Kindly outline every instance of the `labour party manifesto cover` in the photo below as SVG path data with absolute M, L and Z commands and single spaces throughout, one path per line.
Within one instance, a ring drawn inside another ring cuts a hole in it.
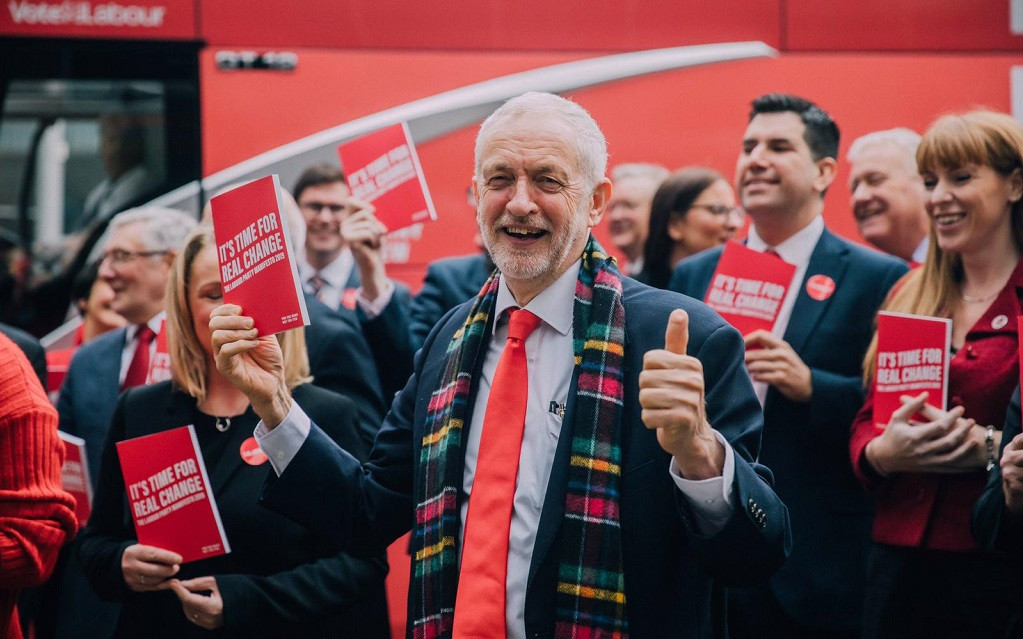
M 951 319 L 930 317 L 880 311 L 878 315 L 878 342 L 874 391 L 874 418 L 876 427 L 883 429 L 890 420 L 892 413 L 902 405 L 900 397 L 904 395 L 917 395 L 924 390 L 928 392 L 927 403 L 943 410 L 947 403 L 949 362 L 952 323 Z
M 139 543 L 177 552 L 187 562 L 229 553 L 230 547 L 225 533 L 193 426 L 189 425 L 116 443 L 129 505 Z
M 795 266 L 776 256 L 752 250 L 737 242 L 729 241 L 723 251 L 705 297 L 705 302 L 742 334 L 746 335 L 760 329 L 770 331 L 774 325 L 795 271 Z
M 413 142 L 405 123 L 399 123 L 342 144 L 338 148 L 341 164 L 353 197 L 372 203 L 376 209 L 375 216 L 391 232 L 422 222 L 436 219 L 436 214 Z
M 310 323 L 297 268 L 296 253 L 284 212 L 278 175 L 274 174 L 250 182 L 213 197 L 210 201 L 215 234 L 224 301 L 241 306 L 243 314 L 252 317 L 260 335 L 269 335 Z

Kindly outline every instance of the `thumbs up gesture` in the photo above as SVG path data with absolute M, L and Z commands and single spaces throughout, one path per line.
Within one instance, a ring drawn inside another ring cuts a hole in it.
M 665 348 L 650 351 L 645 354 L 643 370 L 639 378 L 639 398 L 642 409 L 642 419 L 647 428 L 656 430 L 658 442 L 663 449 L 674 457 L 681 473 L 686 479 L 704 479 L 721 475 L 725 456 L 722 444 L 716 439 L 706 418 L 704 396 L 705 390 L 702 364 L 697 358 L 687 355 L 689 318 L 685 311 L 677 309 L 670 315 L 665 335 Z

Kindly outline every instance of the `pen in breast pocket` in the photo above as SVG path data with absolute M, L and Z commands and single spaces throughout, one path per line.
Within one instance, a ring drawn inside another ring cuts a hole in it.
M 565 409 L 565 403 L 559 403 L 555 400 L 551 400 L 549 404 L 549 412 L 556 415 L 561 419 L 565 418 L 564 417 Z

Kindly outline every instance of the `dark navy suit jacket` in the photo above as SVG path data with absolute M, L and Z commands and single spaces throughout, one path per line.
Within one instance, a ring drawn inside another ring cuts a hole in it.
M 627 611 L 631 636 L 637 639 L 667 637 L 710 637 L 721 630 L 720 619 L 712 614 L 712 580 L 745 585 L 763 579 L 777 569 L 786 555 L 790 534 L 786 509 L 770 486 L 770 471 L 755 462 L 763 419 L 743 364 L 743 348 L 740 335 L 701 303 L 623 278 L 626 320 L 625 381 L 622 432 L 623 463 L 620 504 Z M 435 327 L 416 357 L 415 374 L 394 401 L 365 467 L 335 446 L 315 427 L 281 478 L 270 473 L 262 503 L 333 538 L 342 548 L 371 548 L 382 541 L 394 540 L 414 524 L 414 496 L 420 492 L 416 473 L 428 404 L 445 366 L 445 350 L 454 332 L 463 325 L 471 304 L 465 303 L 446 315 Z M 690 313 L 689 353 L 700 358 L 705 370 L 708 418 L 735 449 L 734 512 L 720 533 L 704 538 L 695 527 L 692 512 L 668 474 L 669 456 L 657 445 L 656 434 L 641 423 L 637 381 L 645 351 L 664 347 L 664 332 L 671 310 L 681 307 Z M 553 637 L 558 553 L 556 541 L 563 517 L 575 392 L 574 380 L 541 516 L 529 576 L 525 607 L 526 630 L 529 637 Z M 320 489 L 312 499 L 307 487 L 314 478 Z
M 773 592 L 787 612 L 801 622 L 828 627 L 860 625 L 873 511 L 872 502 L 853 475 L 848 455 L 849 428 L 864 399 L 861 367 L 862 359 L 873 334 L 876 313 L 891 286 L 908 270 L 902 261 L 844 240 L 825 229 L 812 253 L 784 337 L 811 371 L 813 391 L 810 403 L 796 403 L 769 387 L 764 406 L 764 433 L 760 461 L 774 471 L 777 491 L 791 511 L 794 544 L 791 557 L 770 582 Z M 676 267 L 668 288 L 703 300 L 723 248 L 715 248 L 685 259 Z M 818 274 L 829 276 L 836 284 L 833 294 L 821 302 L 806 294 L 806 279 Z
M 334 311 L 311 295 L 306 295 L 306 303 L 311 323 L 306 328 L 306 339 L 311 371 L 316 385 L 341 394 L 353 401 L 358 410 L 360 421 L 360 431 L 367 446 L 371 446 L 386 410 L 385 396 L 381 384 L 375 355 L 354 311 L 343 309 Z
M 412 301 L 410 308 L 412 337 L 415 348 L 421 347 L 432 328 L 450 309 L 476 296 L 494 269 L 494 265 L 487 254 L 479 254 L 446 258 L 435 261 L 429 264 L 421 290 Z

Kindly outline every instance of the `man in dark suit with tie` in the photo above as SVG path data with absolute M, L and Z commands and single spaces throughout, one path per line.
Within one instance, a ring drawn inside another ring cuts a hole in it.
M 328 164 L 317 164 L 309 167 L 300 175 L 292 192 L 305 221 L 305 253 L 299 264 L 299 274 L 305 290 L 338 314 L 353 320 L 360 326 L 372 352 L 386 404 L 404 384 L 411 370 L 414 347 L 409 335 L 408 307 L 411 295 L 406 285 L 388 278 L 381 250 L 383 237 L 387 230 L 375 217 L 375 208 L 370 204 L 353 198 L 342 169 Z
M 760 460 L 775 472 L 778 493 L 791 511 L 794 536 L 793 554 L 766 587 L 731 593 L 729 601 L 729 629 L 732 637 L 859 637 L 873 506 L 852 473 L 847 454 L 850 425 L 863 400 L 861 362 L 872 334 L 875 313 L 892 285 L 906 270 L 904 262 L 863 248 L 835 236 L 825 228 L 822 217 L 824 193 L 835 177 L 840 132 L 829 115 L 810 101 L 784 94 L 771 94 L 755 99 L 736 168 L 736 186 L 742 205 L 753 221 L 747 242 L 750 249 L 773 252 L 797 267 L 773 331 L 759 330 L 745 336 L 747 368 L 764 408 L 764 432 Z M 675 270 L 669 288 L 703 300 L 723 249 L 713 249 L 684 260 Z
M 754 583 L 775 571 L 786 555 L 789 533 L 786 509 L 770 488 L 768 470 L 755 462 L 762 418 L 742 361 L 741 336 L 704 305 L 690 298 L 651 288 L 623 276 L 589 232 L 602 218 L 610 191 L 605 138 L 588 113 L 574 103 L 551 94 L 530 93 L 510 100 L 483 123 L 477 139 L 475 185 L 479 197 L 478 224 L 499 271 L 486 285 L 484 294 L 451 310 L 434 328 L 416 358 L 414 375 L 392 406 L 365 467 L 331 443 L 281 389 L 275 342 L 257 334 L 238 306 L 219 306 L 210 319 L 218 368 L 245 392 L 262 420 L 255 433 L 274 466 L 262 500 L 266 505 L 323 532 L 344 549 L 371 549 L 413 529 L 408 637 L 552 637 L 556 636 L 709 637 L 722 633 L 712 583 Z

